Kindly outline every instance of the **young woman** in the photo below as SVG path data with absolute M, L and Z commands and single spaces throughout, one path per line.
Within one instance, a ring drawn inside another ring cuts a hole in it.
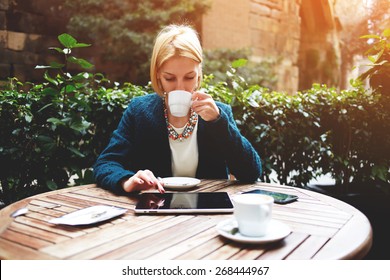
M 194 29 L 186 25 L 169 25 L 161 30 L 156 39 L 151 60 L 150 75 L 153 88 L 155 93 L 133 98 L 130 102 L 123 116 L 108 145 L 100 155 L 94 166 L 94 175 L 98 184 L 102 187 L 117 191 L 131 192 L 152 189 L 156 189 L 160 192 L 164 192 L 163 182 L 156 178 L 163 177 L 179 176 L 214 179 L 227 179 L 229 174 L 234 175 L 240 181 L 256 181 L 261 174 L 261 163 L 258 155 L 248 140 L 241 135 L 234 120 L 231 107 L 223 103 L 214 101 L 211 96 L 200 91 L 202 76 L 202 48 L 197 34 Z M 174 90 L 184 90 L 192 93 L 192 105 L 187 115 L 183 117 L 176 117 L 171 114 L 168 104 L 168 93 Z

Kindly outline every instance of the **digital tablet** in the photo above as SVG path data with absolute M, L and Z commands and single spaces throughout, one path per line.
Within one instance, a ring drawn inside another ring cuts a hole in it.
M 168 192 L 163 194 L 146 192 L 140 194 L 138 203 L 136 204 L 135 213 L 142 214 L 158 214 L 162 213 L 165 214 L 188 213 L 229 213 L 233 212 L 233 205 L 228 194 L 226 192 L 222 192 L 180 193 L 172 193 Z

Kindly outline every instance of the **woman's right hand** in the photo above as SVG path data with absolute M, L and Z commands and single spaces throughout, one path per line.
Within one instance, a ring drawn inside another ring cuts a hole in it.
M 122 188 L 127 192 L 141 191 L 151 189 L 156 189 L 161 193 L 165 193 L 164 187 L 163 186 L 163 182 L 156 178 L 153 173 L 149 170 L 139 170 L 138 172 L 131 177 L 127 179 L 122 181 L 121 184 Z

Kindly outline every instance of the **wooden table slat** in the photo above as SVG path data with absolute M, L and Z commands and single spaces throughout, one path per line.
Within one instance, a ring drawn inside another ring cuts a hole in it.
M 13 260 L 32 260 L 36 259 L 45 260 L 56 259 L 49 255 L 43 254 L 40 252 L 36 250 L 29 247 L 24 246 L 17 243 L 6 240 L 2 238 L 0 238 L 0 259 L 4 260 L 8 259 Z
M 220 236 L 217 236 L 207 241 L 206 242 L 190 251 L 188 251 L 185 253 L 176 258 L 176 259 L 181 260 L 186 260 L 203 259 L 207 259 L 207 255 L 221 247 L 224 246 L 225 242 Z
M 222 246 L 218 248 L 206 256 L 205 257 L 204 259 L 211 260 L 223 260 L 232 258 L 235 255 L 242 249 L 242 245 L 238 244 L 234 242 L 227 242 Z
M 346 223 L 346 220 L 336 221 L 330 221 L 321 217 L 305 217 L 305 215 L 300 215 L 284 212 L 282 213 L 273 213 L 273 218 L 280 220 L 300 223 L 304 218 L 306 224 L 322 227 L 341 228 L 339 227 Z
M 360 215 L 359 216 L 355 215 L 344 227 L 340 229 L 336 235 L 331 239 L 325 245 L 314 257 L 314 259 L 348 259 L 354 256 L 361 258 L 368 253 L 368 250 L 371 247 L 372 239 L 372 231 L 370 227 L 366 227 L 367 223 L 369 223 L 368 219 L 364 216 Z M 350 234 L 355 230 L 360 230 L 359 234 Z M 336 249 L 340 246 L 347 249 L 342 251 Z M 367 242 L 370 246 L 366 246 L 367 249 L 363 249 L 362 244 L 367 244 Z
M 329 238 L 335 235 L 339 230 L 339 228 L 331 227 L 321 227 L 316 225 L 305 223 L 294 222 L 289 220 L 278 220 L 287 224 L 291 227 L 294 232 L 306 233 L 312 235 L 320 236 L 325 237 L 329 237 Z
M 155 233 L 140 240 L 136 244 L 132 244 L 131 248 L 135 250 L 128 250 L 125 255 L 124 255 L 119 258 L 124 259 L 144 259 L 149 257 L 154 254 L 172 246 L 189 238 L 196 235 L 203 230 L 214 226 L 213 221 L 205 217 L 201 223 L 199 219 L 190 219 L 178 224 L 173 227 L 166 228 L 163 230 L 156 229 Z M 156 235 L 165 237 L 160 239 L 155 237 Z M 148 247 L 145 245 L 152 243 L 154 244 Z
M 93 248 L 108 242 L 111 242 L 117 238 L 122 236 L 128 234 L 128 231 L 132 232 L 131 224 L 124 222 L 114 227 L 104 228 L 97 232 L 92 233 L 86 236 L 78 238 L 77 240 L 66 241 L 62 243 L 53 245 L 42 249 L 42 251 L 48 254 L 61 258 L 68 258 L 75 254 L 79 253 L 82 251 Z M 171 226 L 175 224 L 176 220 L 170 223 L 167 223 L 167 226 Z M 178 221 L 181 219 L 187 219 L 183 215 Z M 168 218 L 162 221 L 166 220 L 170 221 L 173 220 Z M 163 225 L 157 223 L 155 224 L 163 227 Z M 148 229 L 152 233 L 153 229 Z M 138 237 L 143 237 L 143 234 Z
M 10 225 L 9 229 L 10 229 L 16 232 L 26 235 L 25 239 L 29 236 L 37 237 L 38 238 L 56 243 L 62 242 L 66 240 L 70 239 L 70 237 L 58 234 L 37 228 L 32 228 L 27 225 L 15 222 Z
M 314 255 L 328 242 L 329 238 L 320 236 L 315 236 L 311 235 L 303 241 L 301 245 L 288 255 L 286 259 L 293 260 L 304 260 L 313 258 Z
M 275 206 L 272 212 L 274 216 L 283 217 L 286 219 L 291 218 L 305 220 L 312 220 L 316 221 L 319 220 L 323 222 L 327 222 L 339 225 L 345 224 L 351 217 L 351 216 L 346 217 L 341 215 L 339 216 L 331 214 L 324 214 L 326 213 L 318 214 L 315 212 L 308 213 L 305 211 L 296 210 L 292 211 L 286 211 L 285 209 L 281 209 L 276 207 Z
M 37 249 L 47 246 L 51 245 L 52 243 L 30 235 L 21 233 L 10 229 L 8 229 L 1 233 L 1 238 L 6 240 L 11 241 L 17 244 L 23 245 L 30 248 Z
M 129 205 L 135 205 L 138 199 L 137 200 L 137 195 L 133 194 L 130 194 L 125 196 L 121 196 L 113 194 L 106 190 L 104 190 L 100 188 L 96 188 L 92 189 L 85 189 L 73 192 L 71 193 L 74 194 L 82 195 L 87 199 L 95 199 L 93 198 L 101 199 L 107 202 L 107 204 L 114 205 L 111 203 L 116 203 L 119 205 L 117 206 L 122 205 L 121 207 L 128 208 Z
M 31 227 L 32 228 L 36 228 L 59 234 L 70 237 L 75 238 L 85 234 L 87 233 L 85 232 L 80 231 L 80 229 L 72 227 L 64 226 L 54 226 L 44 221 L 39 220 L 30 218 L 26 216 L 20 216 L 16 218 L 14 222 L 17 222 Z
M 125 208 L 133 210 L 135 206 L 134 203 L 129 203 L 131 202 L 130 200 L 126 202 L 127 201 L 120 202 L 103 198 L 104 197 L 93 197 L 78 193 L 69 193 L 65 195 L 71 200 L 75 201 L 76 200 L 87 200 L 92 203 L 94 203 L 97 205 L 104 205 L 115 206 L 123 208 Z
M 307 239 L 308 235 L 304 233 L 293 232 L 283 240 L 279 242 L 272 244 L 267 245 L 267 251 L 261 255 L 256 259 L 263 260 L 275 260 L 286 259 L 289 255 L 289 254 L 295 250 Z M 314 255 L 313 248 L 308 248 L 312 254 Z
M 182 242 L 172 245 L 168 248 L 162 251 L 156 253 L 148 257 L 147 259 L 175 259 L 190 250 L 194 249 L 213 238 L 219 236 L 217 231 L 213 225 L 212 227 L 205 230 L 194 236 L 188 238 Z
M 124 228 L 122 228 L 122 232 L 115 235 L 111 235 L 111 239 L 104 242 L 93 247 L 89 248 L 85 248 L 81 251 L 75 254 L 71 255 L 73 251 L 67 259 L 99 259 L 97 258 L 105 259 L 102 256 L 109 254 L 120 249 L 128 244 L 136 242 L 144 237 L 140 232 L 141 230 L 149 228 L 152 221 L 155 226 L 162 227 L 174 226 L 171 221 L 174 217 L 170 216 L 162 217 L 162 216 L 157 219 L 152 219 L 153 217 L 147 217 L 151 219 L 147 220 L 141 218 L 136 220 L 130 220 L 124 224 Z M 176 220 L 175 222 L 180 222 L 180 220 Z M 163 222 L 168 221 L 168 224 Z

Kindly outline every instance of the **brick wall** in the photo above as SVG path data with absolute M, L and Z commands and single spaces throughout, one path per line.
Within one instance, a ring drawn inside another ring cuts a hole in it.
M 61 5 L 63 1 L 59 0 L 0 0 L 0 80 L 4 80 L 10 77 L 17 77 L 23 81 L 27 80 L 34 81 L 41 77 L 42 73 L 33 68 L 38 64 L 44 64 L 53 59 L 47 49 L 51 46 L 58 44 L 56 36 L 65 31 L 66 13 Z
M 300 0 L 293 1 L 289 0 L 213 0 L 211 8 L 207 15 L 203 18 L 202 25 L 202 42 L 205 49 L 225 48 L 237 49 L 244 48 L 251 48 L 253 56 L 252 59 L 256 61 L 271 58 L 284 58 L 277 69 L 279 82 L 276 89 L 291 92 L 296 91 L 298 84 L 298 69 L 297 64 L 299 48 L 300 34 L 300 18 L 299 14 L 300 4 Z
M 248 47 L 251 45 L 249 13 L 250 11 L 250 0 L 213 0 L 212 3 L 211 9 L 208 13 L 202 20 L 202 29 L 201 34 L 203 47 L 207 49 L 226 48 L 238 49 Z

